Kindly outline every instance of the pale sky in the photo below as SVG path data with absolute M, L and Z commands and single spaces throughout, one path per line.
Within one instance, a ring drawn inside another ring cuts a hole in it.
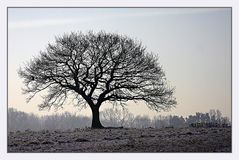
M 176 87 L 175 97 L 177 98 L 178 105 L 169 112 L 158 112 L 149 110 L 145 104 L 141 103 L 135 104 L 130 102 L 128 106 L 131 113 L 151 116 L 160 114 L 165 115 L 172 114 L 185 116 L 199 112 L 207 112 L 211 109 L 218 109 L 222 111 L 223 115 L 231 117 L 231 8 L 53 8 L 8 8 L 8 105 L 22 111 L 31 112 L 42 115 L 55 113 L 54 110 L 50 111 L 38 111 L 37 104 L 41 103 L 41 96 L 37 95 L 31 102 L 26 103 L 26 95 L 23 95 L 21 89 L 23 86 L 22 80 L 18 78 L 17 69 L 33 57 L 38 55 L 40 50 L 44 50 L 48 42 L 53 42 L 55 36 L 74 31 L 79 31 L 86 32 L 90 30 L 119 33 L 140 40 L 146 46 L 148 51 L 158 54 L 160 61 L 170 85 Z M 90 115 L 89 109 L 79 111 L 70 104 L 66 104 L 63 111 L 75 112 Z M 101 106 L 102 110 L 110 105 Z

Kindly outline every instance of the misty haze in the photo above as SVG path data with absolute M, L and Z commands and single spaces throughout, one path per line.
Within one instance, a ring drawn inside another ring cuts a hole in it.
M 226 8 L 68 8 L 10 8 L 8 12 L 9 16 L 8 45 L 9 49 L 8 74 L 8 152 L 231 152 L 231 26 L 230 17 L 231 10 Z M 41 18 L 36 21 L 34 17 Z M 81 13 L 85 13 L 83 17 Z

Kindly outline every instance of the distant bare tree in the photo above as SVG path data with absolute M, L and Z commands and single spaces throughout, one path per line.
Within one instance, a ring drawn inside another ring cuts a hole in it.
M 216 111 L 213 109 L 212 108 L 209 112 L 210 120 L 210 122 L 215 123 L 216 121 Z
M 114 104 L 125 105 L 127 101 L 143 101 L 147 104 L 149 108 L 158 111 L 163 110 L 167 110 L 176 105 L 176 101 L 173 95 L 174 89 L 167 86 L 165 75 L 154 54 L 148 53 L 141 43 L 125 36 L 102 32 L 95 34 L 91 31 L 86 34 L 80 33 L 72 33 L 57 37 L 55 43 L 49 44 L 45 51 L 41 51 L 39 56 L 33 59 L 22 68 L 20 68 L 19 73 L 20 77 L 24 79 L 25 88 L 24 93 L 30 95 L 28 101 L 40 92 L 46 90 L 43 103 L 39 105 L 40 109 L 48 108 L 49 109 L 53 106 L 57 108 L 62 107 L 68 97 L 73 95 L 73 99 L 79 105 L 89 106 L 92 111 L 92 128 L 103 128 L 99 118 L 99 109 L 103 102 L 110 102 Z
M 153 119 L 153 123 L 155 128 L 163 128 L 169 126 L 169 121 L 168 116 L 167 116 L 157 115 L 159 116 L 155 116 Z
M 216 115 L 217 123 L 221 124 L 219 123 L 221 123 L 222 114 L 220 110 L 216 110 Z
M 130 114 L 127 108 L 119 108 L 116 107 L 112 108 L 108 108 L 101 112 L 102 118 L 105 122 L 106 123 L 109 125 L 118 126 L 124 126 L 128 125 L 126 123 L 130 121 L 132 118 L 130 117 L 134 117 L 133 116 L 131 112 Z
M 181 116 L 182 117 L 177 116 L 173 115 L 175 116 L 169 116 L 169 125 L 175 128 L 178 128 L 186 126 L 185 125 L 185 121 L 183 117 Z
M 151 119 L 147 116 L 141 116 L 139 115 L 135 117 L 133 125 L 134 128 L 145 128 L 152 127 Z

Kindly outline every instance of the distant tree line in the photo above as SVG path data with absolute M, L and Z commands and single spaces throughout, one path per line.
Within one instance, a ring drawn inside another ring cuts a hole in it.
M 157 128 L 161 128 L 170 127 L 174 128 L 189 127 L 207 127 L 230 126 L 231 123 L 228 117 L 224 117 L 220 111 L 212 109 L 207 113 L 200 113 L 198 112 L 194 115 L 190 115 L 187 117 L 178 116 L 174 115 L 164 116 L 160 115 L 150 118 L 147 116 L 135 116 L 131 113 L 125 108 L 110 108 L 106 109 L 100 113 L 100 118 L 104 126 L 122 127 L 129 128 L 150 128 L 148 127 Z M 91 123 L 91 117 L 84 116 L 82 115 L 78 115 L 67 112 L 60 114 L 51 115 L 43 116 L 37 116 L 33 114 L 28 114 L 24 112 L 18 111 L 13 108 L 8 108 L 8 131 L 23 131 L 28 129 L 37 131 L 45 129 L 46 130 L 52 130 L 61 129 L 65 130 L 70 129 L 90 127 Z
M 45 129 L 47 130 L 62 129 L 67 130 L 65 129 L 82 128 L 90 126 L 91 122 L 91 121 L 90 117 L 84 116 L 78 116 L 74 114 L 67 112 L 60 114 L 49 115 L 43 116 L 37 116 L 33 114 L 29 114 L 21 111 L 17 111 L 16 109 L 10 108 L 8 110 L 8 130 L 11 131 L 17 131 L 17 130 L 21 131 L 29 129 L 32 130 L 36 130 L 36 131 Z

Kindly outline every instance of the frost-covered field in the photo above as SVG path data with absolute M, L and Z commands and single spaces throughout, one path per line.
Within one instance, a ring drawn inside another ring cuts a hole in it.
M 175 129 L 171 128 L 155 129 L 150 128 L 146 129 L 129 129 L 125 128 L 111 129 L 90 129 L 79 129 L 64 131 L 59 130 L 53 131 L 43 131 L 37 132 L 33 131 L 17 132 L 10 132 L 8 135 L 8 152 L 231 152 L 231 128 L 187 128 Z

